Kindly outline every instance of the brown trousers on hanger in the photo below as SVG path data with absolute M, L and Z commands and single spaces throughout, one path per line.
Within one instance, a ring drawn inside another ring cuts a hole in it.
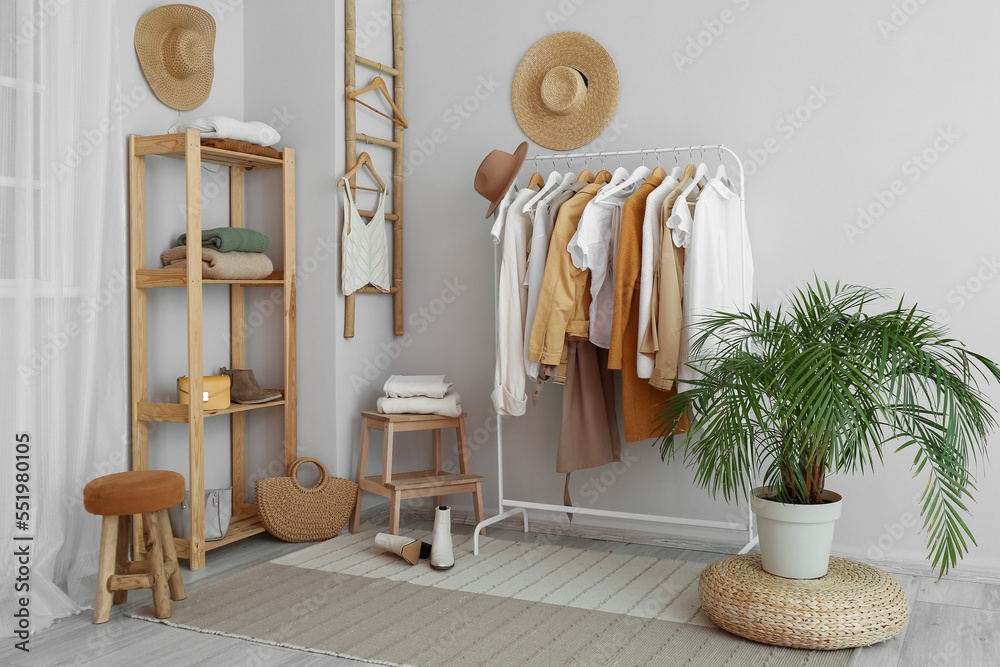
M 571 340 L 567 342 L 568 354 L 565 385 L 563 391 L 562 427 L 557 452 L 557 472 L 566 473 L 581 469 L 596 467 L 620 460 L 621 446 L 615 404 L 614 384 L 612 371 L 608 370 L 608 351 L 598 348 L 588 340 Z

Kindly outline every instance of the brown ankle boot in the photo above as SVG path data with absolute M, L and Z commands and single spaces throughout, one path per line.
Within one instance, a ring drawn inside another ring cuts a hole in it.
M 230 398 L 234 402 L 244 404 L 255 404 L 269 402 L 281 398 L 281 392 L 261 388 L 255 378 L 251 369 L 235 369 L 229 370 L 222 366 L 220 373 L 231 378 Z

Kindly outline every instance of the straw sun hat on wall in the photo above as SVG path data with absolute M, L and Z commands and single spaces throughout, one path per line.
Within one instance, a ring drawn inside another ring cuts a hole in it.
M 172 4 L 153 9 L 140 18 L 135 28 L 135 49 L 143 72 L 154 94 L 167 105 L 178 110 L 191 110 L 205 102 L 211 90 L 214 73 L 213 55 L 216 30 L 215 21 L 209 13 L 197 7 L 183 4 Z
M 619 80 L 614 62 L 605 49 L 593 38 L 578 32 L 561 32 L 546 37 L 531 47 L 518 66 L 512 86 L 512 102 L 515 118 L 526 135 L 541 146 L 555 150 L 570 150 L 587 144 L 597 137 L 609 123 L 616 109 L 619 91 Z

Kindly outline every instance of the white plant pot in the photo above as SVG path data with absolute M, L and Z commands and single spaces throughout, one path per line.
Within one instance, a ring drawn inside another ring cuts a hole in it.
M 827 573 L 836 519 L 841 516 L 841 495 L 825 489 L 821 497 L 828 502 L 816 505 L 787 504 L 765 499 L 770 493 L 771 487 L 756 487 L 751 498 L 751 507 L 757 518 L 760 549 L 763 569 L 770 574 L 790 579 L 812 579 L 822 577 Z

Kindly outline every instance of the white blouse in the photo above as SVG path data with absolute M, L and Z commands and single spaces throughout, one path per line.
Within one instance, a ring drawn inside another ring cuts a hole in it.
M 689 230 L 684 270 L 684 328 L 689 332 L 682 344 L 682 357 L 687 361 L 689 351 L 688 338 L 697 335 L 696 325 L 702 317 L 718 310 L 724 311 L 745 310 L 752 299 L 753 263 L 749 237 L 738 194 L 725 181 L 715 178 L 708 182 L 699 196 L 693 219 L 685 222 L 681 211 L 674 232 L 676 240 L 678 231 Z M 698 373 L 685 364 L 678 373 L 681 379 L 693 379 Z M 704 347 L 700 355 L 711 356 L 717 348 L 717 344 Z

